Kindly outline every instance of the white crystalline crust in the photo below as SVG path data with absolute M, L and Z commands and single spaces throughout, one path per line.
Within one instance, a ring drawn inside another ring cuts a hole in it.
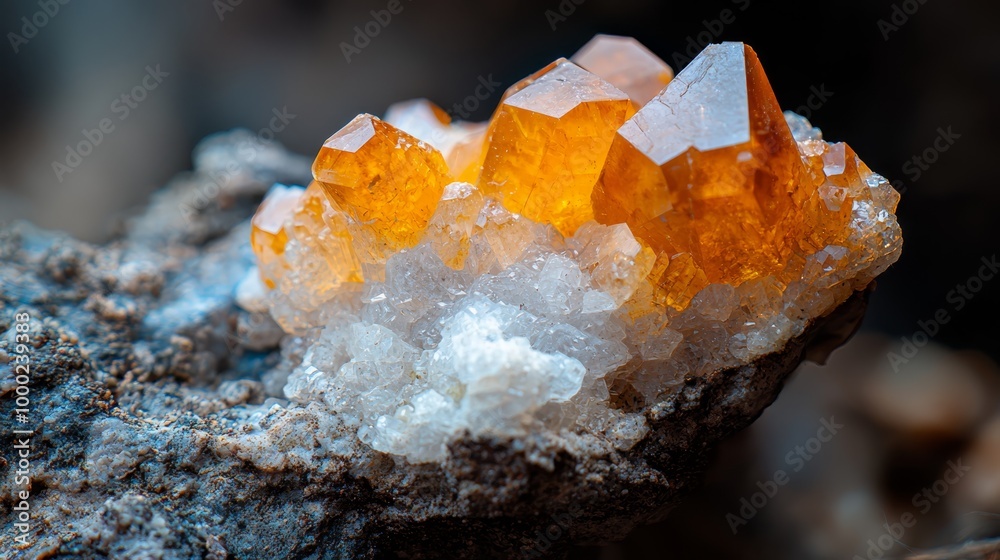
M 588 435 L 619 449 L 629 448 L 648 431 L 643 415 L 613 408 L 609 388 L 618 378 L 635 388 L 649 403 L 691 375 L 702 375 L 748 362 L 774 350 L 804 330 L 810 320 L 830 310 L 873 279 L 899 257 L 898 225 L 891 211 L 897 196 L 883 177 L 873 174 L 864 179 L 874 202 L 854 202 L 851 226 L 855 250 L 832 245 L 807 256 L 800 280 L 783 287 L 774 277 L 759 278 L 735 287 L 716 283 L 703 289 L 683 312 L 649 305 L 654 293 L 646 278 L 653 262 L 625 225 L 587 224 L 566 240 L 552 228 L 510 213 L 466 184 L 449 185 L 421 244 L 387 259 L 383 280 L 347 285 L 318 294 L 308 289 L 322 269 L 310 264 L 309 241 L 290 237 L 285 254 L 291 271 L 268 296 L 272 315 L 293 336 L 286 344 L 286 359 L 298 364 L 283 387 L 285 397 L 298 405 L 325 406 L 339 426 L 346 426 L 371 448 L 421 462 L 445 460 L 449 443 L 465 435 L 519 436 L 535 430 Z M 804 118 L 785 113 L 803 153 L 829 146 Z M 444 263 L 459 254 L 465 266 L 457 271 Z

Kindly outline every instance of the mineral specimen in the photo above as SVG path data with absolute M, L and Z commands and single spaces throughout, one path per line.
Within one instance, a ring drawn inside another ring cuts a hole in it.
M 899 197 L 885 179 L 869 170 L 846 144 L 825 142 L 804 118 L 781 111 L 754 50 L 738 42 L 710 46 L 673 80 L 669 67 L 632 39 L 598 36 L 570 60 L 559 59 L 510 88 L 488 124 L 454 123 L 432 103 L 420 99 L 391 107 L 385 120 L 362 114 L 325 142 L 313 166 L 315 182 L 306 189 L 276 186 L 253 218 L 253 246 L 268 293 L 257 299 L 297 341 L 286 357 L 297 364 L 282 394 L 298 405 L 320 402 L 370 447 L 418 462 L 446 460 L 449 443 L 465 433 L 516 437 L 544 427 L 568 434 L 585 434 L 612 448 L 628 449 L 648 430 L 646 418 L 623 404 L 624 394 L 652 402 L 687 378 L 739 366 L 776 351 L 873 279 L 898 258 L 902 239 L 893 213 Z
M 29 483 L 14 483 L 23 463 L 0 459 L 0 516 L 13 517 L 21 492 L 30 492 L 30 528 L 0 534 L 3 558 L 475 558 L 562 557 L 573 545 L 619 539 L 638 524 L 660 517 L 697 483 L 713 446 L 754 420 L 775 398 L 783 381 L 803 359 L 821 360 L 858 326 L 873 279 L 900 251 L 894 191 L 844 144 L 830 144 L 802 117 L 777 113 L 753 53 L 741 45 L 714 46 L 673 80 L 641 97 L 631 85 L 649 82 L 658 64 L 618 64 L 638 54 L 634 42 L 597 40 L 571 60 L 559 59 L 506 90 L 492 123 L 456 123 L 425 99 L 396 105 L 381 119 L 364 114 L 326 143 L 316 163 L 240 130 L 209 137 L 195 150 L 195 169 L 172 180 L 107 245 L 92 245 L 21 223 L 0 227 L 0 397 L 14 398 L 19 354 L 30 355 L 30 412 L 15 428 L 30 432 Z M 500 121 L 523 119 L 531 127 L 516 131 Z M 219 195 L 205 199 L 208 183 Z

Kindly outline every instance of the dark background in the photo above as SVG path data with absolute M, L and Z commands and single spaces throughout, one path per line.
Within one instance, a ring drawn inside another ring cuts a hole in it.
M 387 0 L 329 3 L 317 1 L 254 2 L 233 0 L 88 3 L 72 0 L 14 52 L 9 34 L 1 47 L 3 133 L 0 137 L 0 220 L 23 218 L 94 241 L 104 240 L 128 211 L 144 204 L 154 189 L 191 166 L 191 149 L 206 134 L 241 126 L 256 130 L 266 126 L 275 107 L 297 116 L 276 138 L 294 150 L 312 156 L 325 139 L 360 111 L 381 114 L 391 102 L 424 96 L 447 108 L 473 94 L 481 76 L 504 84 L 472 116 L 487 119 L 503 88 L 561 55 L 569 56 L 597 32 L 635 36 L 674 67 L 692 44 L 738 39 L 755 47 L 781 104 L 791 110 L 813 101 L 810 118 L 829 140 L 846 140 L 870 166 L 906 190 L 898 212 L 905 238 L 903 258 L 881 278 L 865 326 L 895 339 L 915 333 L 919 322 L 945 307 L 952 318 L 933 339 L 946 348 L 977 351 L 998 360 L 1000 281 L 988 282 L 968 305 L 957 311 L 947 300 L 949 291 L 978 272 L 981 258 L 995 255 L 1000 239 L 1000 185 L 997 181 L 1000 67 L 1000 4 L 984 0 L 866 0 L 780 3 L 757 0 L 686 2 L 623 0 L 460 2 L 401 0 L 403 8 L 348 64 L 342 48 Z M 51 166 L 104 117 L 113 117 L 116 129 L 60 183 Z M 115 99 L 139 84 L 149 64 L 170 74 L 121 122 L 110 109 Z M 24 21 L 42 9 L 36 1 L 15 1 L 0 5 L 0 31 L 21 34 Z M 949 129 L 960 137 L 918 176 L 903 165 L 933 145 L 941 129 Z M 719 23 L 728 9 L 733 23 Z

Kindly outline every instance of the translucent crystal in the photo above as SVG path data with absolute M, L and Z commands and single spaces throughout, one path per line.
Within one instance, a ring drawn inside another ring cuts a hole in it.
M 357 117 L 325 142 L 313 165 L 313 175 L 335 202 L 347 212 L 354 222 L 371 231 L 376 241 L 360 257 L 367 262 L 382 260 L 393 252 L 416 244 L 434 211 L 445 185 L 450 182 L 448 169 L 440 153 L 429 145 L 371 115 L 364 114 Z
M 609 294 L 618 306 L 627 301 L 652 270 L 655 260 L 655 255 L 653 251 L 639 243 L 625 224 L 603 226 L 594 222 L 587 222 L 566 242 L 582 268 L 591 274 L 595 286 Z
M 605 81 L 565 60 L 503 101 L 491 121 L 488 133 L 488 146 L 478 186 L 488 195 L 500 196 L 505 207 L 535 221 L 553 223 L 563 234 L 569 234 L 593 216 L 590 200 L 593 187 L 599 175 L 616 129 L 632 114 L 633 109 L 627 95 Z
M 599 34 L 580 49 L 571 59 L 574 63 L 599 76 L 627 94 L 638 108 L 643 106 L 661 91 L 673 77 L 673 71 L 666 63 L 633 38 Z
M 800 182 L 804 172 L 800 154 L 754 51 L 740 43 L 711 44 L 655 98 L 619 129 L 601 179 L 593 194 L 597 220 L 605 224 L 625 222 L 658 253 L 691 255 L 666 266 L 658 282 L 671 301 L 682 307 L 709 282 L 737 283 L 777 271 L 790 249 L 786 238 L 803 218 L 794 211 L 791 193 L 813 185 Z
M 282 276 L 287 267 L 282 259 L 288 239 L 284 226 L 286 221 L 290 219 L 304 191 L 301 187 L 288 187 L 279 184 L 272 187 L 267 196 L 258 209 L 251 221 L 251 245 L 257 257 L 262 278 L 269 287 L 273 288 L 276 280 Z
M 463 269 L 472 248 L 472 236 L 481 229 L 479 220 L 485 201 L 481 193 L 472 184 L 457 182 L 446 185 L 435 213 L 431 219 L 423 240 L 432 246 L 447 266 L 456 269 Z

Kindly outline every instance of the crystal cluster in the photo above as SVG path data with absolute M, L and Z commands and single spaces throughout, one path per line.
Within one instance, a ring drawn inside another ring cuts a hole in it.
M 781 111 L 754 51 L 741 43 L 712 44 L 676 77 L 665 63 L 632 39 L 599 35 L 570 59 L 559 59 L 508 89 L 488 123 L 450 122 L 448 115 L 425 99 L 393 105 L 383 119 L 364 113 L 324 143 L 313 165 L 314 182 L 305 187 L 275 185 L 252 220 L 252 245 L 260 267 L 246 283 L 287 333 L 283 355 L 294 367 L 282 390 L 292 404 L 320 403 L 371 447 L 418 462 L 445 460 L 449 443 L 463 434 L 517 436 L 542 428 L 567 436 L 584 433 L 620 450 L 635 444 L 648 430 L 634 399 L 652 402 L 687 377 L 710 374 L 775 351 L 898 259 L 902 237 L 893 213 L 899 197 L 885 179 L 869 170 L 845 143 L 829 143 L 802 117 Z

